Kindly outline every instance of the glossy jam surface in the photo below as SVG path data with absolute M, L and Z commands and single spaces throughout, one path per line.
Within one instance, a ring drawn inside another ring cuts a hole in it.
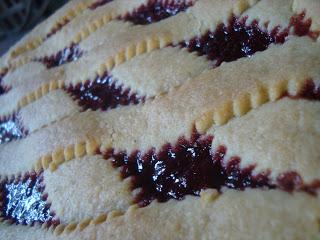
M 131 177 L 132 181 L 132 189 L 140 189 L 139 193 L 136 195 L 135 202 L 141 206 L 145 206 L 155 199 L 162 203 L 172 198 L 179 200 L 183 199 L 187 195 L 192 195 L 199 196 L 201 190 L 209 188 L 220 191 L 223 187 L 241 190 L 248 188 L 257 188 L 270 189 L 279 188 L 288 192 L 303 191 L 315 196 L 320 188 L 320 180 L 316 180 L 308 184 L 304 183 L 302 177 L 296 172 L 285 172 L 279 175 L 277 179 L 271 180 L 270 175 L 271 171 L 267 170 L 253 175 L 254 165 L 248 166 L 244 168 L 240 168 L 241 158 L 236 156 L 226 159 L 227 148 L 223 146 L 218 147 L 214 152 L 211 147 L 213 137 L 194 134 L 190 141 L 180 137 L 177 143 L 173 146 L 169 144 L 163 146 L 159 153 L 152 149 L 146 153 L 135 151 L 129 155 L 124 152 L 115 153 L 113 149 L 108 151 L 104 154 L 105 159 L 112 159 L 114 167 L 121 169 L 121 174 L 123 178 Z
M 78 44 L 71 44 L 71 46 L 66 48 L 52 56 L 48 57 L 41 58 L 35 60 L 41 62 L 46 65 L 47 68 L 51 68 L 56 67 L 62 65 L 66 63 L 72 62 L 77 60 L 81 57 L 83 53 Z
M 42 174 L 38 175 L 34 173 L 30 173 L 32 174 L 28 174 L 23 178 L 19 178 L 11 180 L 5 180 L 1 182 L 0 188 L 0 192 L 2 196 L 4 196 L 0 202 L 2 203 L 1 210 L 0 212 L 3 218 L 10 220 L 14 223 L 31 225 L 37 222 L 42 223 L 48 223 L 48 225 L 56 224 L 59 222 L 53 218 L 53 214 L 49 211 L 50 205 L 46 201 L 47 196 L 43 196 L 44 187 L 42 183 Z
M 239 19 L 233 17 L 227 26 L 222 24 L 213 32 L 209 31 L 204 35 L 200 37 L 196 37 L 188 41 L 180 43 L 180 46 L 186 48 L 191 52 L 197 51 L 200 56 L 206 55 L 208 59 L 214 61 L 216 66 L 218 66 L 223 62 L 228 62 L 236 60 L 243 57 L 251 57 L 255 52 L 266 50 L 271 43 L 284 43 L 288 35 L 291 28 L 293 28 L 295 35 L 301 36 L 310 35 L 310 27 L 311 23 L 310 20 L 304 20 L 304 14 L 294 15 L 291 19 L 290 25 L 280 32 L 280 26 L 273 29 L 270 33 L 265 30 L 260 29 L 257 21 L 254 21 L 250 24 L 246 24 L 247 18 Z
M 74 98 L 78 103 L 84 110 L 88 109 L 97 110 L 97 109 L 106 110 L 122 105 L 137 104 L 144 101 L 144 97 L 139 97 L 136 93 L 131 93 L 129 88 L 125 88 L 117 83 L 113 78 L 106 73 L 102 77 L 98 77 L 93 81 L 88 81 L 84 84 L 79 84 L 75 86 L 70 86 L 67 90 Z
M 172 198 L 180 200 L 186 195 L 194 195 L 199 196 L 201 189 L 212 188 L 219 190 L 223 187 L 232 188 L 242 190 L 248 187 L 257 188 L 274 188 L 269 179 L 269 172 L 263 173 L 253 176 L 252 173 L 254 166 L 250 166 L 240 170 L 240 158 L 236 157 L 229 160 L 227 165 L 223 164 L 225 158 L 226 148 L 222 146 L 216 152 L 212 153 L 211 148 L 212 137 L 200 137 L 194 140 L 189 141 L 182 137 L 175 146 L 166 145 L 158 152 L 151 150 L 145 154 L 138 151 L 134 152 L 130 155 L 123 153 L 115 153 L 111 150 L 104 155 L 106 159 L 112 157 L 114 167 L 121 167 L 122 178 L 133 177 L 132 185 L 132 189 L 141 188 L 142 190 L 137 196 L 135 200 L 140 206 L 145 206 L 155 199 L 161 202 L 164 202 Z
M 174 0 L 176 1 L 162 0 L 151 0 L 145 5 L 143 5 L 131 13 L 124 16 L 123 18 L 125 21 L 129 21 L 135 24 L 140 25 L 144 25 L 154 23 L 170 17 L 175 15 L 182 11 L 185 11 L 188 7 L 192 6 L 192 1 Z
M 97 0 L 96 2 L 92 3 L 89 7 L 89 9 L 93 10 L 110 2 L 114 0 Z
M 1 120 L 0 118 L 0 144 L 24 137 L 27 135 L 27 131 L 23 129 L 16 115 L 14 113 L 14 115 L 8 118 L 3 119 Z
M 276 41 L 275 37 L 272 36 L 266 32 L 262 31 L 255 22 L 250 25 L 246 25 L 244 20 L 239 20 L 233 17 L 228 26 L 222 24 L 213 32 L 209 31 L 203 36 L 194 38 L 189 41 L 180 43 L 182 47 L 186 47 L 190 52 L 197 51 L 201 56 L 206 55 L 208 59 L 216 61 L 216 66 L 219 66 L 223 62 L 229 62 L 244 57 L 252 56 L 255 52 L 267 49 L 270 44 Z

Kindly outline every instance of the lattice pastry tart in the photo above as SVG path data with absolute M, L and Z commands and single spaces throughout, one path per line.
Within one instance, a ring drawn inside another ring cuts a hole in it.
M 37 27 L 1 57 L 0 139 L 0 239 L 257 239 L 320 239 L 320 203 L 318 194 L 320 187 L 320 0 L 73 0 Z

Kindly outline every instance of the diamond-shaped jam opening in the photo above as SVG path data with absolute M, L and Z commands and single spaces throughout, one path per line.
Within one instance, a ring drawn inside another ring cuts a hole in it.
M 62 65 L 66 63 L 69 63 L 77 60 L 82 56 L 83 52 L 80 48 L 78 44 L 74 44 L 74 43 L 69 46 L 55 54 L 48 57 L 46 57 L 35 59 L 35 61 L 41 62 L 46 65 L 47 68 L 51 68 L 56 67 Z
M 184 11 L 189 7 L 193 5 L 193 1 L 179 0 L 180 1 L 160 0 L 151 0 L 146 4 L 141 6 L 132 12 L 127 14 L 121 18 L 125 20 L 125 21 L 129 21 L 135 24 L 140 25 L 145 25 L 160 21 L 164 19 L 168 18 L 177 14 L 180 12 Z
M 254 165 L 248 166 L 244 168 L 240 168 L 241 158 L 236 156 L 226 159 L 225 157 L 227 150 L 226 146 L 221 146 L 213 152 L 211 148 L 212 136 L 201 136 L 196 134 L 189 140 L 181 137 L 175 145 L 165 144 L 158 153 L 153 149 L 143 154 L 139 150 L 135 151 L 129 155 L 125 152 L 115 153 L 112 149 L 103 154 L 107 160 L 111 158 L 114 166 L 121 169 L 121 174 L 123 178 L 131 177 L 132 181 L 132 189 L 141 189 L 134 201 L 141 206 L 145 206 L 155 199 L 162 203 L 172 198 L 179 200 L 183 199 L 187 195 L 192 195 L 199 196 L 201 190 L 211 188 L 219 191 L 224 187 L 234 189 L 243 190 L 247 188 L 257 188 L 270 189 L 279 188 L 287 192 L 298 191 L 303 191 L 315 195 L 320 186 L 320 180 L 316 180 L 310 184 L 305 184 L 299 174 L 295 172 L 286 172 L 280 175 L 277 179 L 272 181 L 269 176 L 272 171 L 268 170 L 253 175 Z
M 239 19 L 235 17 L 232 17 L 228 25 L 220 24 L 215 31 L 209 31 L 202 36 L 193 38 L 193 39 L 186 41 L 180 43 L 180 46 L 186 48 L 191 52 L 197 51 L 200 56 L 205 55 L 210 60 L 214 61 L 216 66 L 218 66 L 223 62 L 231 62 L 243 57 L 251 57 L 255 52 L 266 50 L 271 43 L 280 44 L 284 42 L 289 34 L 290 29 L 293 28 L 295 34 L 299 36 L 314 35 L 310 32 L 311 20 L 309 19 L 305 20 L 305 15 L 303 14 L 295 15 L 291 18 L 290 25 L 284 28 L 281 32 L 279 27 L 274 28 L 270 33 L 260 28 L 257 21 L 254 21 L 250 24 L 246 24 L 247 18 Z M 267 26 L 268 22 L 264 25 Z
M 1 205 L 0 211 L 1 217 L 14 223 L 19 224 L 32 225 L 35 223 L 47 223 L 47 226 L 58 225 L 59 221 L 54 218 L 54 214 L 50 210 L 50 204 L 46 203 L 47 196 L 43 195 L 44 187 L 42 180 L 42 173 L 38 174 L 34 173 L 27 174 L 23 177 L 18 177 L 14 179 L 8 180 L 9 179 L 4 180 L 0 183 Z
M 22 126 L 16 114 L 14 114 L 8 118 L 0 119 L 0 144 L 8 142 L 25 137 L 28 133 Z
M 75 86 L 68 86 L 67 90 L 84 110 L 89 109 L 95 110 L 99 109 L 104 110 L 115 108 L 118 106 L 123 106 L 131 104 L 137 104 L 144 101 L 144 97 L 140 97 L 135 93 L 131 93 L 130 88 L 124 88 L 123 85 L 119 85 L 112 77 L 105 73 L 102 77 L 98 77 L 93 81 L 88 81 L 83 84 L 83 82 Z
M 106 159 L 113 157 L 113 166 L 122 168 L 121 173 L 123 178 L 132 177 L 132 189 L 141 188 L 141 192 L 137 196 L 135 200 L 140 206 L 145 206 L 155 199 L 161 202 L 164 202 L 172 198 L 180 200 L 186 195 L 192 195 L 199 196 L 202 189 L 213 188 L 219 190 L 223 187 L 227 187 L 242 190 L 248 187 L 274 188 L 268 177 L 269 172 L 263 173 L 253 176 L 252 173 L 254 166 L 250 166 L 244 169 L 239 169 L 240 158 L 231 159 L 226 167 L 222 162 L 226 152 L 226 147 L 221 147 L 214 153 L 211 152 L 211 147 L 212 137 L 208 136 L 189 141 L 182 137 L 174 146 L 167 144 L 157 153 L 152 149 L 143 155 L 140 151 L 135 151 L 131 155 L 121 152 L 116 154 L 111 150 L 104 155 Z

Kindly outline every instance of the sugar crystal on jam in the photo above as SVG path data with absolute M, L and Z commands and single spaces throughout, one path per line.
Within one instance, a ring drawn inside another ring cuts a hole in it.
M 37 222 L 40 223 L 47 223 L 48 226 L 52 225 L 56 225 L 59 223 L 58 220 L 54 219 L 53 213 L 50 212 L 50 205 L 46 201 L 47 196 L 43 196 L 44 187 L 42 181 L 42 174 L 30 173 L 31 174 L 26 174 L 24 178 L 18 178 L 10 180 L 7 179 L 2 181 L 0 185 L 0 192 L 2 196 L 1 200 L 1 204 L 2 208 L 0 212 L 3 218 L 17 224 L 21 224 L 32 225 Z
M 71 44 L 70 46 L 65 48 L 52 56 L 35 59 L 35 61 L 41 62 L 46 65 L 47 68 L 50 68 L 57 67 L 66 63 L 72 62 L 77 60 L 82 56 L 83 52 L 80 48 L 78 44 Z
M 297 172 L 284 172 L 275 180 L 270 178 L 270 169 L 253 174 L 256 165 L 250 165 L 244 168 L 240 168 L 241 158 L 236 156 L 226 159 L 227 148 L 223 146 L 218 147 L 214 152 L 211 148 L 213 136 L 202 136 L 196 134 L 189 140 L 181 137 L 175 145 L 165 144 L 158 153 L 153 149 L 143 153 L 137 150 L 129 154 L 122 152 L 115 153 L 113 149 L 104 153 L 105 159 L 111 159 L 114 166 L 121 169 L 121 176 L 124 178 L 131 177 L 132 190 L 138 188 L 141 190 L 135 198 L 135 202 L 141 206 L 145 206 L 155 199 L 162 203 L 172 199 L 182 200 L 187 195 L 192 195 L 199 196 L 201 190 L 211 188 L 220 191 L 223 187 L 233 189 L 242 190 L 249 188 L 255 188 L 270 189 L 279 188 L 287 192 L 302 191 L 315 195 L 320 188 L 320 181 L 316 180 L 309 184 L 304 183 L 302 178 Z
M 275 27 L 270 33 L 265 30 L 260 29 L 257 21 L 253 21 L 250 25 L 246 23 L 247 19 L 246 17 L 239 19 L 235 17 L 232 17 L 228 25 L 220 24 L 215 31 L 209 31 L 202 36 L 191 39 L 180 43 L 180 46 L 186 48 L 191 52 L 197 51 L 200 56 L 205 55 L 209 60 L 213 60 L 218 67 L 223 62 L 231 62 L 243 57 L 251 57 L 255 52 L 266 50 L 270 44 L 280 44 L 285 42 L 286 38 L 289 34 L 289 30 L 293 27 L 295 35 L 302 36 L 311 35 L 310 28 L 311 24 L 310 20 L 304 20 L 304 14 L 299 15 L 294 15 L 291 19 L 289 26 L 280 31 L 280 27 Z
M 21 124 L 18 119 L 16 114 L 14 114 L 11 116 L 6 118 L 0 119 L 0 144 L 12 141 L 13 140 L 19 139 L 26 136 L 28 132 L 21 126 Z
M 254 166 L 250 166 L 243 169 L 239 167 L 240 158 L 231 159 L 225 167 L 223 162 L 226 152 L 226 148 L 222 146 L 214 153 L 211 152 L 211 147 L 212 137 L 208 136 L 189 141 L 184 138 L 179 139 L 176 145 L 166 144 L 158 153 L 153 149 L 144 154 L 137 150 L 128 156 L 125 152 L 115 153 L 111 150 L 105 154 L 106 159 L 113 157 L 113 166 L 122 168 L 121 173 L 123 178 L 131 176 L 133 180 L 132 185 L 132 189 L 141 188 L 142 190 L 135 200 L 140 206 L 145 206 L 155 199 L 163 203 L 171 198 L 181 200 L 186 195 L 192 195 L 199 196 L 202 189 L 211 188 L 219 190 L 223 187 L 227 187 L 242 190 L 248 187 L 255 188 L 273 188 L 275 187 L 270 181 L 268 172 L 263 173 L 253 176 L 252 173 Z

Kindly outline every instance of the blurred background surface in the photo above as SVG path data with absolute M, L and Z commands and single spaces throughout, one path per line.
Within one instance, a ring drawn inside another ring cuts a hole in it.
M 10 46 L 11 46 L 17 41 L 25 34 L 29 31 L 38 23 L 45 19 L 68 1 L 66 0 L 0 0 L 0 56 L 6 52 Z

